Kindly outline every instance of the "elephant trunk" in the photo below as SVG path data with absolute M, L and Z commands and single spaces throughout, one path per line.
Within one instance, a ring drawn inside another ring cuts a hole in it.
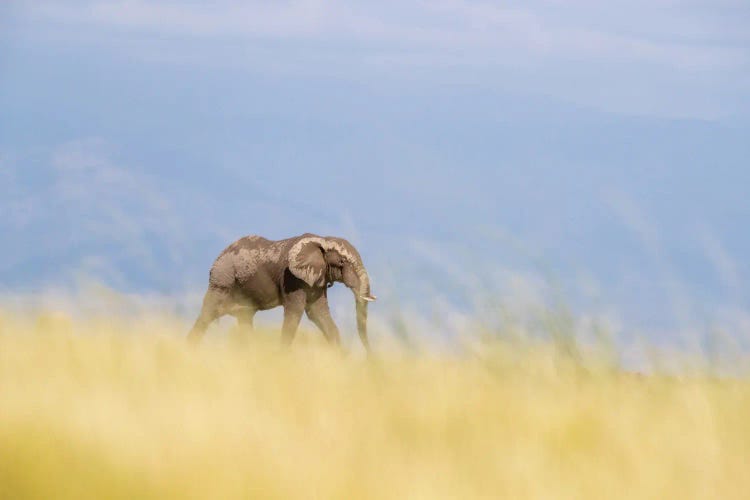
M 367 324 L 368 302 L 357 297 L 356 304 L 357 328 L 359 336 L 364 347 L 368 354 L 370 353 L 370 349 L 367 331 Z
M 367 324 L 368 302 L 374 301 L 377 298 L 371 295 L 369 277 L 361 261 L 358 258 L 356 262 L 351 262 L 354 273 L 345 273 L 344 283 L 351 289 L 355 296 L 355 303 L 358 334 L 365 349 L 369 353 L 370 349 L 367 331 Z

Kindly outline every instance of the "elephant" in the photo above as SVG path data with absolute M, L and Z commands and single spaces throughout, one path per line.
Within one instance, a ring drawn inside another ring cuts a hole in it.
M 354 293 L 358 334 L 366 351 L 370 353 L 367 331 L 368 304 L 377 298 L 370 293 L 370 280 L 359 253 L 347 240 L 337 237 L 324 237 L 307 233 L 300 236 L 274 241 L 255 235 L 246 236 L 232 243 L 218 256 L 210 270 L 208 289 L 204 297 L 200 314 L 187 338 L 194 343 L 199 341 L 213 321 L 227 314 L 236 317 L 240 328 L 252 331 L 254 314 L 258 311 L 283 306 L 282 345 L 289 346 L 293 340 L 303 313 L 319 328 L 329 343 L 340 346 L 340 333 L 330 314 L 326 290 L 336 282 L 343 282 Z

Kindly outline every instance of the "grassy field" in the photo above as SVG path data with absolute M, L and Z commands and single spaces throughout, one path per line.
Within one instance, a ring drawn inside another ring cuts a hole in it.
M 556 498 L 748 498 L 750 486 L 750 380 L 722 379 L 695 373 L 673 376 L 627 374 L 596 360 L 575 360 L 544 343 L 511 346 L 498 342 L 479 344 L 461 355 L 389 351 L 370 361 L 356 354 L 344 357 L 321 346 L 315 335 L 303 336 L 290 352 L 279 352 L 277 334 L 259 331 L 244 347 L 214 339 L 193 350 L 183 343 L 184 325 L 167 318 L 89 319 L 73 321 L 60 315 L 21 319 L 6 315 L 0 321 L 0 498 Z

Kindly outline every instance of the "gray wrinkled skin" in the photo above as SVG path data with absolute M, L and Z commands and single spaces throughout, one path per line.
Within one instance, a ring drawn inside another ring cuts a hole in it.
M 303 312 L 319 328 L 329 342 L 339 345 L 340 334 L 331 316 L 327 299 L 327 288 L 335 282 L 342 282 L 354 292 L 358 332 L 364 346 L 369 352 L 369 344 L 366 331 L 367 303 L 375 299 L 370 293 L 369 278 L 358 252 L 345 238 L 321 237 L 310 233 L 276 242 L 254 235 L 242 238 L 229 245 L 216 259 L 210 271 L 208 287 L 200 314 L 188 336 L 191 341 L 198 342 L 210 324 L 219 317 L 229 314 L 235 316 L 244 330 L 251 330 L 255 312 L 280 306 L 284 306 L 284 319 L 282 329 L 282 341 L 286 346 L 292 342 Z

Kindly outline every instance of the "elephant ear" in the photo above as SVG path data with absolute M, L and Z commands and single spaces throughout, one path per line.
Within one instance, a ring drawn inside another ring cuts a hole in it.
M 322 285 L 326 267 L 326 263 L 322 248 L 318 242 L 305 239 L 298 241 L 290 250 L 289 255 L 289 268 L 293 275 L 306 282 L 309 286 Z

